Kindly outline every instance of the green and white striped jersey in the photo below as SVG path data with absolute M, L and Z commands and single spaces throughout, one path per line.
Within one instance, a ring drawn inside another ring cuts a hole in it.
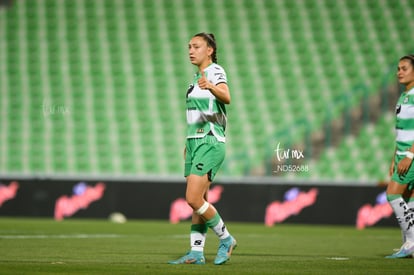
M 200 138 L 205 136 L 211 131 L 218 141 L 225 142 L 225 130 L 227 121 L 225 104 L 216 99 L 216 97 L 208 90 L 204 89 L 200 89 L 197 82 L 201 75 L 198 71 L 194 77 L 194 79 L 187 92 L 186 100 L 187 112 L 187 138 Z M 206 78 L 215 85 L 222 83 L 227 83 L 227 79 L 226 74 L 223 68 L 217 64 L 213 63 L 204 70 Z
M 405 154 L 405 151 L 409 150 L 414 142 L 414 88 L 410 90 L 402 93 L 398 100 L 396 108 L 396 144 L 397 154 L 401 155 Z

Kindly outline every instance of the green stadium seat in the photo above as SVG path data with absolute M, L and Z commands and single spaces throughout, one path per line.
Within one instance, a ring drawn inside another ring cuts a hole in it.
M 0 172 L 67 173 L 72 174 L 109 172 L 117 175 L 138 173 L 147 174 L 167 173 L 181 175 L 183 163 L 167 161 L 176 158 L 178 147 L 182 147 L 182 139 L 168 137 L 185 135 L 185 91 L 194 71 L 187 59 L 186 45 L 191 35 L 204 29 L 214 32 L 219 42 L 219 61 L 227 69 L 233 100 L 229 107 L 228 158 L 222 174 L 230 176 L 242 176 L 254 171 L 267 171 L 269 140 L 282 139 L 304 144 L 310 133 L 321 131 L 329 110 L 328 120 L 338 119 L 344 112 L 359 105 L 364 94 L 352 88 L 361 83 L 366 83 L 369 96 L 376 94 L 383 81 L 383 73 L 396 57 L 412 50 L 410 33 L 404 30 L 414 7 L 413 1 L 299 1 L 245 1 L 233 0 L 203 3 L 201 7 L 214 16 L 201 16 L 195 11 L 198 7 L 194 1 L 62 1 L 21 1 L 0 16 L 7 28 L 0 26 L 0 40 L 5 41 L 7 90 L 2 96 L 1 102 L 8 105 L 7 117 L 9 136 L 7 140 L 6 167 L 0 167 Z M 330 179 L 348 177 L 362 178 L 371 177 L 382 177 L 381 165 L 370 165 L 363 174 L 360 163 L 372 148 L 370 134 L 363 132 L 353 136 L 354 144 L 341 143 L 337 148 L 324 148 L 320 159 L 312 159 L 317 177 Z M 376 143 L 385 149 L 378 154 L 378 162 L 390 157 L 385 148 L 393 141 L 392 120 L 383 119 L 375 127 Z M 70 114 L 44 115 L 42 108 L 44 103 L 69 107 Z M 331 167 L 332 158 L 323 156 L 332 150 L 342 158 L 338 167 Z M 306 117 L 307 129 L 299 127 L 281 134 L 282 129 L 293 129 Z M 314 173 L 300 173 L 286 176 L 312 178 Z M 362 154 L 359 158 L 346 153 L 354 150 L 355 145 Z M 46 144 L 42 137 L 51 134 L 53 144 Z M 27 138 L 31 149 L 27 152 L 21 149 Z M 50 160 L 44 152 L 48 146 L 54 157 Z M 96 152 L 90 148 L 90 137 L 94 138 Z M 399 39 L 388 39 L 392 32 Z M 157 134 L 167 137 L 156 141 Z M 73 153 L 68 154 L 65 146 L 69 146 Z M 161 168 L 159 162 L 168 164 Z M 58 130 L 48 134 L 49 129 Z

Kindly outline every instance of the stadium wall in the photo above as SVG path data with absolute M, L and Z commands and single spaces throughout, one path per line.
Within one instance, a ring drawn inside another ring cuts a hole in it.
M 120 212 L 128 219 L 148 219 L 165 220 L 174 223 L 189 219 L 192 211 L 184 201 L 185 185 L 183 180 L 147 180 L 137 181 L 125 180 L 121 181 L 115 180 L 104 181 L 88 180 L 23 179 L 19 180 L 7 179 L 0 179 L 0 216 L 50 217 L 59 220 L 75 218 L 107 218 L 111 213 Z M 362 186 L 355 184 L 335 185 L 286 182 L 272 183 L 257 183 L 253 182 L 219 182 L 213 185 L 208 198 L 219 210 L 226 221 L 249 222 L 258 222 L 268 226 L 275 226 L 279 223 L 292 223 L 338 225 L 354 225 L 360 229 L 370 226 L 398 226 L 385 197 L 384 187 L 370 185 Z

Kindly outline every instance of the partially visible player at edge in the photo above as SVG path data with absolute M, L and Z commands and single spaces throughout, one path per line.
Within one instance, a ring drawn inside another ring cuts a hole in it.
M 198 71 L 195 75 L 193 82 L 188 89 L 186 97 L 187 115 L 187 139 L 184 153 L 185 163 L 185 175 L 187 183 L 186 190 L 186 201 L 193 210 L 190 234 L 190 242 L 191 250 L 181 258 L 168 263 L 173 264 L 205 264 L 204 247 L 208 228 L 212 229 L 220 239 L 218 251 L 213 264 L 219 265 L 228 261 L 237 242 L 230 234 L 217 210 L 209 203 L 207 198 L 209 187 L 222 163 L 225 156 L 225 145 L 226 111 L 225 104 L 230 104 L 230 94 L 224 69 L 217 64 L 217 49 L 214 34 L 198 33 L 192 37 L 188 45 L 189 57 L 192 64 L 198 67 Z
M 393 254 L 385 257 L 388 258 L 401 258 L 410 257 L 414 252 L 414 198 L 413 194 L 414 184 L 414 165 L 412 165 L 414 154 L 414 55 L 407 55 L 400 58 L 398 66 L 397 76 L 399 83 L 405 86 L 405 90 L 401 95 L 398 100 L 396 108 L 396 145 L 389 173 L 391 177 L 391 181 L 387 188 L 387 199 L 392 208 L 401 229 L 403 237 L 403 244 L 399 250 Z

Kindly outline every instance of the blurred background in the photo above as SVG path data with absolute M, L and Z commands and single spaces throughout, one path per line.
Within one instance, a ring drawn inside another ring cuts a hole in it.
M 414 1 L 405 0 L 125 0 L 17 0 L 0 2 L 0 175 L 4 177 L 73 177 L 98 176 L 102 178 L 182 177 L 183 169 L 182 155 L 185 139 L 185 94 L 196 68 L 189 62 L 187 44 L 193 35 L 203 31 L 215 34 L 218 45 L 218 61 L 226 70 L 233 101 L 228 107 L 227 156 L 218 178 L 235 178 L 254 177 L 277 181 L 281 179 L 318 182 L 352 181 L 373 184 L 387 180 L 388 169 L 394 148 L 394 106 L 400 91 L 395 75 L 399 57 L 413 52 L 412 33 L 414 26 Z

